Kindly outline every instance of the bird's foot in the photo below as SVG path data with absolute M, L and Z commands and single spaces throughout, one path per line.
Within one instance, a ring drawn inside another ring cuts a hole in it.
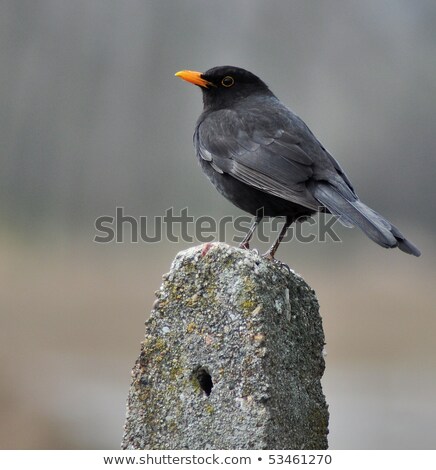
M 212 247 L 213 245 L 213 243 L 209 242 L 203 245 L 201 253 L 201 257 L 204 257 Z
M 239 244 L 239 248 L 242 249 L 244 249 L 249 250 L 250 246 L 249 248 L 249 242 L 247 241 L 245 242 L 243 242 Z
M 268 260 L 270 261 L 276 266 L 280 268 L 285 268 L 290 275 L 292 272 L 290 267 L 285 263 L 275 258 L 274 258 L 273 254 L 269 251 L 262 255 L 263 258 Z
M 280 268 L 282 268 L 286 269 L 287 272 L 290 276 L 292 273 L 292 271 L 288 264 L 284 263 L 279 261 L 280 265 Z

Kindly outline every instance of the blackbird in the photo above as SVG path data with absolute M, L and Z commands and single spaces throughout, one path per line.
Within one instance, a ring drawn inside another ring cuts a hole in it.
M 264 82 L 251 72 L 234 66 L 218 66 L 203 73 L 187 70 L 177 72 L 175 76 L 201 87 L 204 109 L 197 122 L 193 140 L 202 169 L 220 193 L 241 209 L 256 216 L 254 222 L 240 246 L 248 249 L 250 239 L 263 216 L 273 217 L 284 216 L 286 221 L 277 239 L 264 256 L 272 259 L 289 226 L 297 220 L 301 221 L 318 211 L 334 214 L 345 226 L 357 226 L 373 241 L 385 248 L 398 248 L 408 254 L 420 257 L 420 251 L 393 225 L 383 217 L 360 201 L 349 179 L 338 163 L 317 139 L 305 123 L 276 97 Z

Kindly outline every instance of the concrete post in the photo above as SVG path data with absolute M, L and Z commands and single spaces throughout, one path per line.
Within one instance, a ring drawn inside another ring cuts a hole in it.
M 302 278 L 281 265 L 264 259 L 252 251 L 243 250 L 220 243 L 215 243 L 189 249 L 178 254 L 158 293 L 150 318 L 146 323 L 146 333 L 139 357 L 133 369 L 122 448 L 127 449 L 327 449 L 328 412 L 320 381 L 324 370 L 324 336 L 315 293 Z

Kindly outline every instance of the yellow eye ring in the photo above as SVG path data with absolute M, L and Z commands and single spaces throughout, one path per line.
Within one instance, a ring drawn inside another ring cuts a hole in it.
M 221 84 L 225 87 L 230 87 L 234 84 L 234 80 L 233 77 L 229 76 L 227 76 L 222 79 Z

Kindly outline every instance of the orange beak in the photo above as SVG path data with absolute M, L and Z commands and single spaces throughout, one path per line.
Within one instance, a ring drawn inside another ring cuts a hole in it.
M 202 87 L 207 88 L 210 86 L 214 86 L 212 83 L 202 78 L 202 73 L 200 72 L 193 71 L 187 70 L 183 70 L 176 73 L 175 76 L 180 78 L 191 83 Z

